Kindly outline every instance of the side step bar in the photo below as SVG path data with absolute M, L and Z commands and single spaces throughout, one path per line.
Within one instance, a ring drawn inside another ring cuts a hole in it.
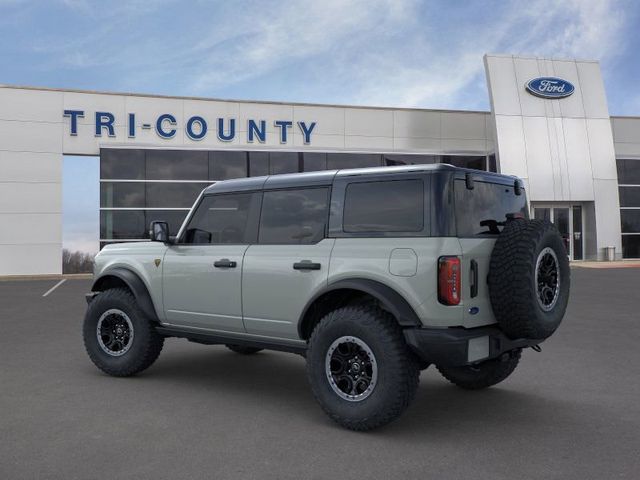
M 305 356 L 307 347 L 306 344 L 295 344 L 273 340 L 264 340 L 223 334 L 210 332 L 197 331 L 185 328 L 162 326 L 157 326 L 156 331 L 166 337 L 170 337 L 185 338 L 190 341 L 197 343 L 209 345 L 225 344 L 229 344 L 253 347 L 299 354 Z

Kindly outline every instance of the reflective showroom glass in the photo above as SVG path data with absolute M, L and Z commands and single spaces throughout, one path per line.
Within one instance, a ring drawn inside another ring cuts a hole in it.
M 209 154 L 209 179 L 214 180 L 221 180 L 248 177 L 248 165 L 247 152 L 241 151 L 211 151 Z
M 101 149 L 100 154 L 100 179 L 136 179 L 140 180 L 145 179 L 145 151 L 136 149 Z
M 160 150 L 146 150 L 146 161 L 145 178 L 148 180 L 201 180 L 206 181 L 209 177 L 209 171 L 208 152 L 204 151 L 182 151 Z
M 269 154 L 270 174 L 296 173 L 300 171 L 299 164 L 299 154 L 296 152 L 270 152 Z
M 249 168 L 248 172 L 249 176 L 253 177 L 258 176 L 264 176 L 269 174 L 269 152 L 248 152 L 249 162 Z

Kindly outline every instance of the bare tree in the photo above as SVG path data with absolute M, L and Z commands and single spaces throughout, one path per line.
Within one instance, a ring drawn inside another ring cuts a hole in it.
M 62 255 L 63 265 L 63 274 L 90 273 L 93 271 L 93 261 L 95 254 L 91 253 L 76 251 L 72 252 L 67 249 L 63 249 Z

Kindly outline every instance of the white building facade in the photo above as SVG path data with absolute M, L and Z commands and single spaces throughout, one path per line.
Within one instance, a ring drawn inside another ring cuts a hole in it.
M 233 177 L 364 166 L 440 162 L 516 175 L 524 179 L 533 216 L 554 221 L 562 233 L 572 259 L 604 259 L 606 247 L 615 247 L 618 257 L 640 258 L 640 117 L 610 117 L 598 62 L 487 55 L 484 60 L 491 103 L 491 112 L 428 110 L 214 100 L 0 86 L 0 276 L 62 273 L 62 164 L 64 155 L 100 156 L 100 243 L 143 240 L 149 219 L 162 217 L 174 226 L 179 224 L 199 191 L 211 182 Z

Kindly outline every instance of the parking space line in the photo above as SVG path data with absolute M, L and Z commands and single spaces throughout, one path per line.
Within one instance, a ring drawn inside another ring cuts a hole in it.
M 42 297 L 46 297 L 51 293 L 57 288 L 65 282 L 66 282 L 66 278 L 61 280 L 46 292 L 42 295 Z

